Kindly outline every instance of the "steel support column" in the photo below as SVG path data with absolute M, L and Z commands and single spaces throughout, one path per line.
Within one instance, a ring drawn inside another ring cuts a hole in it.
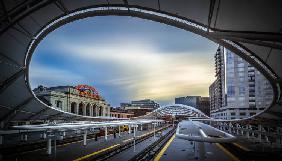
M 51 155 L 52 151 L 52 146 L 51 142 L 52 140 L 50 136 L 47 140 L 47 154 L 50 155 Z
M 83 145 L 86 146 L 87 144 L 87 130 L 85 130 L 83 136 Z
M 106 126 L 105 129 L 105 138 L 106 142 L 108 139 L 108 135 L 107 132 L 108 134 L 107 128 Z
M 128 125 L 129 130 L 128 131 L 129 135 L 131 132 L 131 125 Z

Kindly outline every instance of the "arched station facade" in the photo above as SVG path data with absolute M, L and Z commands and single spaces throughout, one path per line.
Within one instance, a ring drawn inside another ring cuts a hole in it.
M 63 111 L 85 116 L 94 116 L 92 117 L 101 116 L 110 116 L 110 107 L 107 103 L 99 94 L 97 90 L 93 87 L 86 85 L 78 85 L 76 86 L 61 86 L 46 88 L 48 87 L 39 86 L 38 88 L 34 89 L 34 92 L 41 101 L 46 103 L 53 107 Z

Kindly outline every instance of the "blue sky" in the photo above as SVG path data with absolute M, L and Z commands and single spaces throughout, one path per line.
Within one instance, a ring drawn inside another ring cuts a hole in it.
M 174 102 L 174 98 L 179 96 L 194 95 L 208 96 L 208 88 L 214 79 L 214 63 L 213 56 L 218 45 L 207 39 L 189 32 L 170 26 L 156 22 L 130 17 L 106 16 L 104 17 L 95 17 L 79 20 L 65 25 L 49 34 L 37 47 L 31 61 L 30 70 L 30 83 L 33 89 L 39 85 L 49 86 L 68 85 L 87 84 L 97 88 L 101 95 L 113 106 L 119 106 L 119 103 L 148 98 L 153 99 L 163 105 Z

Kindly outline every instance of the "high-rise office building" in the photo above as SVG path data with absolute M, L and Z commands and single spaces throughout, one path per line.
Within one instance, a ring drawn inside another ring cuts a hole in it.
M 160 105 L 153 100 L 148 99 L 144 99 L 144 100 L 131 101 L 131 105 L 137 107 L 145 108 L 148 109 L 152 109 L 152 110 L 156 109 L 160 107 Z
M 226 50 L 224 54 L 226 58 L 224 60 L 226 74 L 221 72 L 219 76 L 216 68 L 216 80 L 210 87 L 211 111 L 211 116 L 216 118 L 227 119 L 239 119 L 248 117 L 256 114 L 265 109 L 271 103 L 273 95 L 273 91 L 269 82 L 261 73 L 248 63 L 240 57 L 228 50 Z M 219 107 L 216 101 L 220 89 L 217 88 L 221 88 L 221 91 L 226 92 L 226 104 L 221 104 L 223 106 Z M 217 80 L 224 77 L 226 83 L 221 86 L 217 85 Z M 216 65 L 218 60 L 216 58 Z
M 201 97 L 200 96 L 199 101 L 197 105 L 197 109 L 198 109 L 204 113 L 208 116 L 210 116 L 210 101 L 209 97 Z
M 121 109 L 125 109 L 127 107 L 131 107 L 132 106 L 131 103 L 120 103 L 120 105 Z
M 197 104 L 199 100 L 200 96 L 188 96 L 184 97 L 181 97 L 175 98 L 175 104 L 181 104 L 194 107 L 196 108 Z
M 181 104 L 194 107 L 198 109 L 204 113 L 209 116 L 210 114 L 210 104 L 209 97 L 193 96 L 187 96 L 185 97 L 181 97 L 175 98 L 175 104 Z
M 226 74 L 227 96 L 227 109 L 225 113 L 225 118 L 230 119 L 236 119 L 245 118 L 256 114 L 263 110 L 269 106 L 272 100 L 273 95 L 273 91 L 269 82 L 261 73 L 248 63 L 244 60 L 230 51 L 226 50 L 226 68 L 227 76 Z
M 145 99 L 143 100 L 131 101 L 131 103 L 120 103 L 121 108 L 124 109 L 145 109 L 154 110 L 160 107 L 160 105 L 153 100 L 149 99 Z

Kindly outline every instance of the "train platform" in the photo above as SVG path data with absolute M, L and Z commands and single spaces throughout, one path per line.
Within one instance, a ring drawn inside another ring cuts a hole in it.
M 52 147 L 52 155 L 46 155 L 47 148 L 39 148 L 32 151 L 28 151 L 13 155 L 6 156 L 1 160 L 34 161 L 51 161 L 49 160 L 58 161 L 71 161 L 96 160 L 95 156 L 106 156 L 106 157 L 101 160 L 115 161 L 123 160 L 128 161 L 137 156 L 150 146 L 154 144 L 162 137 L 172 131 L 172 126 L 160 132 L 156 132 L 155 135 L 152 135 L 153 129 L 144 129 L 141 131 L 136 131 L 136 138 L 144 136 L 148 136 L 147 138 L 143 139 L 139 142 L 136 142 L 135 147 L 133 145 L 134 134 L 127 131 L 121 133 L 120 138 L 117 133 L 116 139 L 113 134 L 109 135 L 106 141 L 103 135 L 96 140 L 92 138 L 87 139 L 87 145 L 83 145 L 83 140 L 79 140 L 63 144 L 57 145 L 56 148 Z M 158 151 L 152 150 L 148 153 L 154 153 L 152 160 L 157 161 L 174 161 L 183 160 L 196 161 L 200 159 L 195 158 L 194 147 L 194 142 L 176 138 L 174 133 L 164 142 L 163 146 L 158 145 L 160 150 Z M 238 143 L 232 143 L 233 147 L 227 144 L 209 143 L 204 143 L 205 147 L 205 161 L 238 161 L 242 159 L 238 154 L 231 150 L 239 148 L 245 150 L 247 148 Z M 122 150 L 115 150 L 127 143 L 131 145 Z M 113 155 L 109 155 L 111 150 L 116 151 Z M 165 127 L 157 127 L 156 130 Z M 98 157 L 98 161 L 102 159 Z
M 21 161 L 39 161 L 37 160 L 44 161 L 56 160 L 58 161 L 77 160 L 75 161 L 83 160 L 88 157 L 91 156 L 96 155 L 111 148 L 121 144 L 128 141 L 133 140 L 133 130 L 130 134 L 126 131 L 122 132 L 120 138 L 117 133 L 116 137 L 115 139 L 114 135 L 108 135 L 107 140 L 102 136 L 98 138 L 96 142 L 95 138 L 87 139 L 87 145 L 83 146 L 83 140 L 81 140 L 56 146 L 56 148 L 52 147 L 52 154 L 50 155 L 46 154 L 46 148 L 36 149 L 32 151 L 24 152 L 20 154 L 17 154 L 3 157 L 2 160 L 8 161 L 11 160 L 16 161 L 14 160 Z M 153 129 L 148 129 L 150 130 L 136 131 L 136 137 L 141 136 L 143 136 L 153 132 Z M 141 143 L 140 145 L 136 144 L 136 150 L 140 149 Z M 153 141 L 150 137 L 149 140 Z M 155 130 L 162 128 L 160 127 Z M 158 137 L 157 134 L 156 137 Z M 145 144 L 144 147 L 146 146 Z
M 174 135 L 167 143 L 154 160 L 155 161 L 180 161 L 184 160 L 189 161 L 197 161 L 200 159 L 195 158 L 194 151 L 194 147 L 193 142 L 181 139 L 177 139 Z M 218 143 L 214 144 L 209 143 L 205 143 L 205 150 L 206 152 L 205 157 L 205 161 L 239 161 L 239 159 Z

